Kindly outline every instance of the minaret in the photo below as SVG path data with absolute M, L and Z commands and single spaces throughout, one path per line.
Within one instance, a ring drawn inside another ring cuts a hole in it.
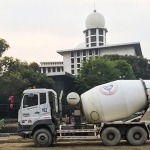
M 85 39 L 86 47 L 96 47 L 104 45 L 106 45 L 106 33 L 108 32 L 106 28 L 105 27 L 105 20 L 102 14 L 98 13 L 95 9 L 94 12 L 88 15 L 85 22 L 86 28 L 87 29 L 83 31 L 85 35 Z

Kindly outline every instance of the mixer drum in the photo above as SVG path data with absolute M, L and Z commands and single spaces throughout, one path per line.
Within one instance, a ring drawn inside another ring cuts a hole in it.
M 82 94 L 81 97 L 82 109 L 85 117 L 89 124 L 90 123 L 95 123 L 108 122 L 112 121 L 121 120 L 130 116 L 135 113 L 144 109 L 148 105 L 144 87 L 141 81 L 139 80 L 118 80 L 112 82 L 97 86 Z M 149 86 L 150 86 L 150 82 L 148 80 L 144 82 Z

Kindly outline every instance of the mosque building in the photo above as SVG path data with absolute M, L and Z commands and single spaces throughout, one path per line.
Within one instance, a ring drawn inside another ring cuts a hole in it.
M 105 26 L 105 20 L 102 14 L 101 14 L 95 10 L 93 10 L 95 11 L 88 15 L 85 21 L 86 29 L 82 32 L 85 34 L 85 38 L 83 43 L 79 44 L 76 48 L 72 49 L 59 50 L 56 52 L 63 56 L 63 61 L 61 62 L 42 62 L 40 63 L 41 73 L 45 73 L 48 76 L 53 76 L 68 75 L 73 77 L 73 76 L 77 75 L 80 69 L 83 60 L 87 60 L 88 58 L 92 56 L 96 58 L 100 56 L 114 54 L 123 55 L 142 56 L 142 54 L 141 47 L 139 42 L 128 43 L 114 44 L 107 44 L 106 39 L 106 35 L 108 31 L 106 27 Z

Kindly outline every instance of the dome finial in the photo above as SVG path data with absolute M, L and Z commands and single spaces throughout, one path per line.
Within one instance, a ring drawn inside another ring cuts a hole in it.
M 94 1 L 94 12 L 96 12 L 95 5 L 95 0 Z

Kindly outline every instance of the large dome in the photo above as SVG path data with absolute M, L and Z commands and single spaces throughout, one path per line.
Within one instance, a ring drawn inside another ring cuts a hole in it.
M 97 12 L 96 11 L 95 9 L 94 12 L 88 15 L 85 22 L 86 28 L 98 28 L 96 27 L 100 28 L 104 28 L 105 26 L 105 20 L 102 14 L 101 14 Z

